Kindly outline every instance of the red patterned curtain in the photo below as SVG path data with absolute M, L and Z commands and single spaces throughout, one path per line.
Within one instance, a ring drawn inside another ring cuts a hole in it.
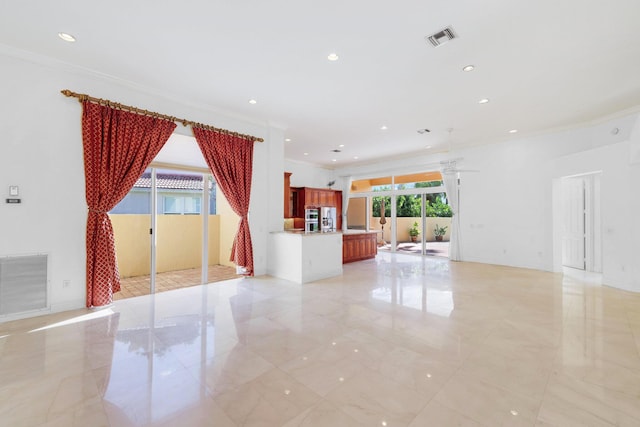
M 245 268 L 245 275 L 253 276 L 253 254 L 251 237 L 247 215 L 250 201 L 253 154 L 253 141 L 236 136 L 200 128 L 193 127 L 193 133 L 208 165 L 214 175 L 216 182 L 236 214 L 240 216 L 240 221 L 232 249 L 230 259 L 237 265 Z
M 83 106 L 82 126 L 86 191 L 86 198 L 88 209 L 86 236 L 87 257 L 86 262 L 87 307 L 111 304 L 113 293 L 120 291 L 120 282 L 116 259 L 113 229 L 108 213 L 119 201 L 123 199 L 168 139 L 177 125 L 170 121 L 116 109 L 84 100 Z

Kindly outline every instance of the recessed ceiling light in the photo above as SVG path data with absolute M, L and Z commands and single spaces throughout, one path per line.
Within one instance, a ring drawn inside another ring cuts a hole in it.
M 340 144 L 339 147 L 341 148 L 345 146 L 344 144 Z
M 358 158 L 358 156 L 354 156 L 353 159 L 357 160 Z
M 425 149 L 428 149 L 433 148 L 431 147 L 433 146 L 429 145 L 425 147 L 427 148 Z
M 257 104 L 257 101 L 254 99 L 250 99 L 248 102 L 253 105 Z
M 58 35 L 62 40 L 69 42 L 75 42 L 76 40 L 76 38 L 72 35 L 67 33 L 61 32 L 59 32 Z
M 518 130 L 516 129 L 512 129 L 508 131 L 510 132 L 508 133 L 514 134 L 518 132 Z
M 339 56 L 335 53 L 330 53 L 327 58 L 330 61 L 337 61 L 339 58 Z
M 289 138 L 285 138 L 285 142 L 291 142 L 291 139 Z
M 305 156 L 308 156 L 309 154 L 310 153 L 306 152 L 302 154 Z
M 489 99 L 485 98 L 481 99 L 477 102 L 480 104 L 485 104 L 489 102 Z
M 474 70 L 475 68 L 475 66 L 470 64 L 470 65 L 465 66 L 462 70 L 466 72 L 469 72 Z
M 384 125 L 379 128 L 382 130 L 386 130 L 389 128 L 385 125 Z
M 337 162 L 337 159 L 332 159 L 332 162 Z

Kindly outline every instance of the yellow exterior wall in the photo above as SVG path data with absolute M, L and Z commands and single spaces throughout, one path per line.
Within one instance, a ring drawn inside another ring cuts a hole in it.
M 220 265 L 220 246 L 219 242 L 220 230 L 220 215 L 209 215 L 209 230 L 208 237 L 209 237 L 208 256 L 209 266 L 214 265 Z
M 199 268 L 201 264 L 202 226 L 202 217 L 198 215 L 158 215 L 157 248 L 157 272 L 163 272 L 195 268 Z M 150 215 L 119 214 L 110 216 L 113 225 L 119 270 L 121 277 L 132 277 L 150 274 Z M 218 265 L 220 258 L 220 244 L 218 238 L 220 234 L 220 215 L 210 215 L 209 220 L 209 265 Z
M 150 274 L 150 236 L 149 231 L 151 227 L 151 215 L 125 214 L 110 215 L 114 232 L 116 253 L 120 276 L 124 278 Z
M 202 224 L 202 220 L 200 215 L 158 215 L 157 220 L 157 272 L 161 272 L 197 268 L 201 266 Z

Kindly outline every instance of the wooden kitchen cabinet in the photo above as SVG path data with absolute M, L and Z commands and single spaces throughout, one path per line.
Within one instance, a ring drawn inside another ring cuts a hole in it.
M 305 207 L 337 207 L 336 202 L 336 193 L 340 193 L 340 199 L 341 197 L 341 192 L 332 190 L 320 189 L 306 187 L 303 189 L 304 193 Z
M 334 191 L 334 198 L 336 210 L 336 230 L 342 230 L 342 192 L 340 191 Z
M 297 218 L 303 218 L 305 215 L 305 208 L 336 207 L 336 230 L 341 230 L 342 226 L 342 192 L 329 189 L 321 189 L 306 187 L 290 187 L 291 211 L 290 217 Z
M 308 206 L 318 207 L 322 206 L 322 196 L 323 190 L 316 189 L 310 188 L 305 188 L 305 205 Z
M 290 178 L 292 174 L 291 172 L 284 172 L 284 218 L 290 218 L 293 216 L 292 209 L 292 201 L 290 185 Z
M 377 254 L 377 233 L 373 232 L 362 232 L 364 233 L 350 234 L 343 234 L 343 263 L 347 263 L 357 261 L 374 258 Z

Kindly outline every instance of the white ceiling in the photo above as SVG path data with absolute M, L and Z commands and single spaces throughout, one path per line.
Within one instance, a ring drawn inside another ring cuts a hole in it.
M 324 1 L 192 0 L 114 0 L 99 2 L 80 0 L 0 0 L 0 43 L 58 59 L 160 91 L 186 102 L 199 103 L 257 123 L 282 127 L 290 141 L 284 145 L 286 158 L 332 167 L 396 156 L 407 156 L 493 142 L 570 127 L 640 106 L 640 0 L 482 0 Z M 460 38 L 435 49 L 425 42 L 424 37 L 451 25 Z M 75 35 L 77 43 L 65 43 L 56 36 L 61 31 Z M 341 58 L 333 63 L 326 58 L 333 51 Z M 471 73 L 461 71 L 467 63 L 477 66 Z M 491 99 L 487 105 L 477 104 L 482 97 Z M 417 134 L 419 128 L 429 128 L 431 133 Z M 330 152 L 343 144 L 342 153 Z M 516 137 L 507 131 L 518 128 Z M 454 128 L 449 140 L 447 129 Z

